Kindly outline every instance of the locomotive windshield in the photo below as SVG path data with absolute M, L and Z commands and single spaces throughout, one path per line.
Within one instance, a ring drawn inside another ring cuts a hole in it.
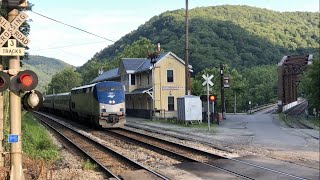
M 110 104 L 111 101 L 113 103 L 111 104 L 116 104 L 124 102 L 125 94 L 122 84 L 113 82 L 104 82 L 96 85 L 93 91 L 94 95 L 98 101 L 99 103 Z

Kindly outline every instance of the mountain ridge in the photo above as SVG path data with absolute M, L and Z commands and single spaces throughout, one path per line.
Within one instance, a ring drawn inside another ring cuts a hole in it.
M 222 6 L 199 7 L 189 10 L 190 19 L 189 22 L 189 32 L 190 62 L 193 65 L 196 73 L 208 66 L 214 66 L 221 62 L 227 63 L 236 68 L 244 68 L 259 65 L 277 63 L 284 55 L 293 54 L 304 54 L 317 53 L 316 49 L 319 48 L 319 32 L 317 28 L 319 20 L 319 12 L 280 12 L 266 9 L 247 6 L 229 5 L 220 5 Z M 172 51 L 180 57 L 184 57 L 184 9 L 165 12 L 153 17 L 133 31 L 127 34 L 113 44 L 96 53 L 92 59 L 102 62 L 106 62 L 112 60 L 117 54 L 122 52 L 125 44 L 131 44 L 141 37 L 149 38 L 153 44 L 160 42 L 163 49 L 167 51 Z

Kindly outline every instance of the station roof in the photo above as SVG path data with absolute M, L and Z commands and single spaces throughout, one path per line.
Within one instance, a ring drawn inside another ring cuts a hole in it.
M 145 71 L 150 70 L 151 64 L 150 59 L 146 58 L 123 58 L 122 57 L 121 62 L 123 65 L 125 71 L 132 73 L 142 72 Z M 93 83 L 108 80 L 115 78 L 120 77 L 119 67 L 105 72 L 100 75 L 90 82 Z M 156 63 L 160 62 L 163 58 L 164 60 L 166 56 L 171 55 L 174 57 L 183 64 L 185 63 L 184 61 L 173 53 L 172 52 L 169 52 L 165 53 L 161 53 L 157 59 L 156 57 Z
M 89 83 L 94 83 L 110 79 L 118 77 L 120 77 L 119 73 L 118 72 L 119 68 L 114 68 L 116 69 L 112 69 L 101 74 Z

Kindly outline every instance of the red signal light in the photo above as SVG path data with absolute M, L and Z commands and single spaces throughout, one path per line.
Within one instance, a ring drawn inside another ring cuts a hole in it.
M 20 72 L 10 81 L 13 82 L 10 86 L 10 90 L 19 91 L 29 91 L 34 90 L 38 83 L 38 76 L 33 71 L 29 70 L 25 70 Z
M 23 74 L 18 78 L 20 78 L 20 82 L 21 82 L 23 86 L 28 86 L 32 85 L 33 81 L 33 77 L 32 79 L 31 75 L 27 74 Z
M 4 91 L 9 87 L 10 83 L 10 76 L 6 73 L 2 71 L 0 71 L 0 92 Z
M 210 95 L 209 98 L 210 101 L 212 102 L 216 100 L 216 97 L 214 95 Z

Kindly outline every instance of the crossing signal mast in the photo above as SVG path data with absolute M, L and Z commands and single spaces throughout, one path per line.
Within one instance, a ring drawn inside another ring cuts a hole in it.
M 28 111 L 37 110 L 42 104 L 43 99 L 41 93 L 33 89 L 38 85 L 38 76 L 32 71 L 28 70 L 20 71 L 20 56 L 24 56 L 24 48 L 18 47 L 16 46 L 21 45 L 26 46 L 31 41 L 18 29 L 28 17 L 26 13 L 17 11 L 17 8 L 26 8 L 28 5 L 26 0 L 3 0 L 2 6 L 7 8 L 8 18 L 6 19 L 0 16 L 0 26 L 4 29 L 0 35 L 0 56 L 8 56 L 9 60 L 9 70 L 0 71 L 0 92 L 10 90 L 9 96 L 10 120 L 10 133 L 8 136 L 8 141 L 10 144 L 10 151 L 11 165 L 10 178 L 11 180 L 20 179 L 24 179 L 22 167 L 22 147 L 21 124 L 21 99 L 20 97 L 21 93 L 25 93 L 22 99 L 22 106 Z M 3 47 L 6 43 L 8 47 Z

